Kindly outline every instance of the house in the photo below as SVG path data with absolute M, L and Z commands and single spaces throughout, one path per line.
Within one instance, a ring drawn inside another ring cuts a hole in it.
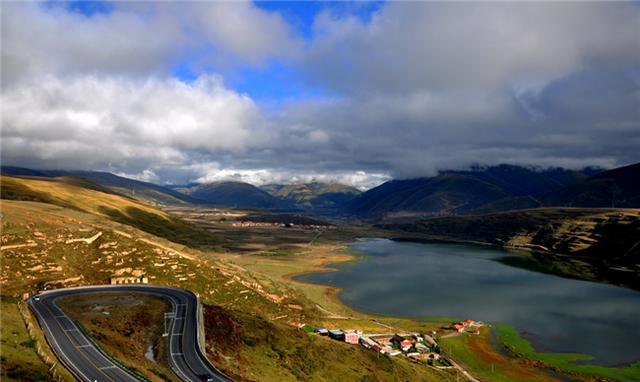
M 354 331 L 347 331 L 345 332 L 344 333 L 344 341 L 347 343 L 354 344 L 358 344 L 359 342 L 359 334 Z
M 429 347 L 425 345 L 422 343 L 417 343 L 416 345 L 415 343 L 415 348 L 420 352 L 426 353 L 430 351 Z
M 405 341 L 400 342 L 399 346 L 401 350 L 407 352 L 411 348 L 413 344 L 412 342 L 408 340 L 403 340 Z
M 125 284 L 148 284 L 148 277 L 144 276 L 137 277 L 131 276 L 133 277 L 110 277 L 110 285 Z
M 324 336 L 328 335 L 328 330 L 325 328 L 323 327 L 319 327 L 315 329 L 314 332 L 320 335 Z
M 464 332 L 464 325 L 457 323 L 455 323 L 451 325 L 451 328 L 457 331 L 458 332 Z
M 412 336 L 416 342 L 423 342 L 424 340 L 424 338 L 418 334 L 417 333 L 413 333 Z
M 463 325 L 466 327 L 471 326 L 475 324 L 475 321 L 468 319 L 464 321 L 463 320 Z
M 345 333 L 338 329 L 333 329 L 335 330 L 329 330 L 328 332 L 328 336 L 333 339 L 341 341 L 344 341 L 345 337 Z

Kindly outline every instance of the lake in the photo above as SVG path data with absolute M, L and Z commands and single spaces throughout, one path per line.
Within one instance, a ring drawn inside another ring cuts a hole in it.
M 350 245 L 352 250 L 364 256 L 363 260 L 333 265 L 341 271 L 300 275 L 296 279 L 343 288 L 338 297 L 346 304 L 359 311 L 392 316 L 421 317 L 452 317 L 510 324 L 519 330 L 523 337 L 530 341 L 539 352 L 566 352 L 590 354 L 597 358 L 589 363 L 616 366 L 640 360 L 640 331 L 637 325 L 640 315 L 640 292 L 610 285 L 565 278 L 511 266 L 498 261 L 518 255 L 498 248 L 452 244 L 426 244 L 376 239 L 361 239 Z

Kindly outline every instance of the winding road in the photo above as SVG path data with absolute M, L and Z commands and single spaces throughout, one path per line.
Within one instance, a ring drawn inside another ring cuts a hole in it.
M 112 286 L 95 286 L 61 289 L 43 292 L 38 298 L 32 297 L 27 304 L 35 314 L 49 343 L 59 359 L 79 380 L 90 382 L 136 382 L 140 380 L 100 351 L 78 326 L 56 304 L 57 299 L 68 296 L 110 292 L 143 293 L 161 297 L 171 301 L 172 307 L 168 337 L 169 345 L 169 360 L 171 368 L 182 380 L 190 382 L 211 381 L 232 382 L 233 380 L 214 367 L 207 359 L 199 345 L 200 334 L 198 329 L 199 305 L 197 296 L 191 292 L 183 289 L 170 287 L 143 285 L 116 285 Z

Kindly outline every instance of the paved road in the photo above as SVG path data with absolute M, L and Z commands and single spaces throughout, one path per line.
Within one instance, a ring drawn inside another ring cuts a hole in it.
M 166 298 L 171 302 L 175 316 L 171 321 L 169 335 L 170 363 L 173 370 L 182 380 L 192 382 L 203 381 L 204 376 L 210 376 L 213 381 L 232 382 L 232 380 L 217 369 L 206 359 L 198 345 L 198 298 L 191 292 L 178 288 L 143 285 L 116 285 L 114 286 L 97 286 L 61 289 L 43 292 L 39 300 L 29 299 L 29 306 L 36 316 L 46 336 L 54 351 L 63 364 L 69 368 L 78 379 L 89 382 L 138 382 L 137 378 L 127 372 L 100 352 L 78 327 L 55 303 L 58 298 L 75 295 L 110 292 L 130 292 L 150 294 Z

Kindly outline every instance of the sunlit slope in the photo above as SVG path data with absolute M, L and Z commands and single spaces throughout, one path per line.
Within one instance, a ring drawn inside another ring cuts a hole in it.
M 108 189 L 152 205 L 182 205 L 197 202 L 191 198 L 174 190 L 155 184 L 127 178 L 106 172 L 94 171 L 62 170 L 35 170 L 26 168 L 9 166 L 1 166 L 2 175 L 13 176 L 27 176 L 45 178 L 52 178 L 69 177 L 82 178 Z
M 588 257 L 622 263 L 640 263 L 640 209 L 550 208 L 532 209 L 473 216 L 437 218 L 408 223 L 383 225 L 385 228 L 459 241 L 470 241 L 504 246 L 525 248 L 565 255 Z
M 2 199 L 41 202 L 81 211 L 100 216 L 106 217 L 115 221 L 135 227 L 141 230 L 177 243 L 198 247 L 214 247 L 220 243 L 219 237 L 189 224 L 147 204 L 117 193 L 86 179 L 73 177 L 47 178 L 17 177 L 3 176 L 0 178 Z
M 104 215 L 104 208 L 113 209 L 125 213 L 128 208 L 136 208 L 165 218 L 167 215 L 163 212 L 132 199 L 111 191 L 87 180 L 83 182 L 82 178 L 63 177 L 57 178 L 31 178 L 2 176 L 0 180 L 2 187 L 2 199 L 8 199 L 38 201 L 76 209 L 91 213 Z

